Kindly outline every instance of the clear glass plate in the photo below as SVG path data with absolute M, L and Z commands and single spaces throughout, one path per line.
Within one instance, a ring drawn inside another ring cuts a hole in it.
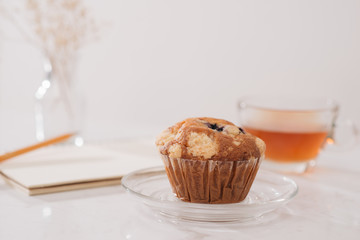
M 146 205 L 158 213 L 164 216 L 179 220 L 202 222 L 222 222 L 247 221 L 258 218 L 265 214 L 273 211 L 287 203 L 297 194 L 298 188 L 294 181 L 284 176 L 269 171 L 259 170 L 255 180 L 247 197 L 242 202 L 229 204 L 205 204 L 184 202 L 178 199 L 172 191 L 165 171 L 164 167 L 154 167 L 133 172 L 123 177 L 122 184 L 126 190 L 140 199 Z

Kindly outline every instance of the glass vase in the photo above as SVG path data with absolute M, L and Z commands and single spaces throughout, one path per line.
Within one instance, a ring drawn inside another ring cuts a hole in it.
M 69 141 L 80 147 L 84 143 L 81 132 L 84 121 L 84 102 L 73 80 L 73 69 L 68 65 L 61 65 L 47 58 L 44 62 L 43 66 L 45 75 L 35 93 L 35 121 L 36 139 L 40 141 L 65 134 L 73 133 L 74 137 Z

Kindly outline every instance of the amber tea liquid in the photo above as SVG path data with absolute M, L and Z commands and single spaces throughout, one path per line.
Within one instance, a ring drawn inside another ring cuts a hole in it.
M 274 161 L 283 162 L 301 162 L 313 159 L 317 156 L 327 136 L 327 132 L 323 131 L 303 132 L 288 132 L 265 130 L 247 127 L 244 127 L 246 131 L 260 138 L 265 141 L 266 145 L 266 150 L 265 154 L 266 158 Z

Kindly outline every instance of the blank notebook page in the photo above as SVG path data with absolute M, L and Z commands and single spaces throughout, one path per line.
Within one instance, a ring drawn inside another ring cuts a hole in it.
M 83 147 L 67 146 L 55 146 L 37 150 L 32 152 L 7 161 L 0 165 L 0 172 L 8 183 L 20 189 L 24 190 L 30 195 L 53 192 L 108 185 L 119 184 L 122 176 L 132 171 L 162 164 L 160 158 L 153 154 L 145 154 L 139 150 L 137 152 L 118 149 L 115 147 L 99 146 L 92 145 Z

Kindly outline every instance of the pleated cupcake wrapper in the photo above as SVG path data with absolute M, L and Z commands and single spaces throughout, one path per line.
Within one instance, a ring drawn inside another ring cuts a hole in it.
M 253 158 L 248 160 L 228 161 L 206 160 L 207 161 L 176 158 L 172 158 L 165 155 L 161 155 L 164 163 L 168 178 L 174 193 L 183 201 L 199 203 L 232 203 L 239 202 L 245 199 L 249 191 L 257 173 L 262 158 L 258 159 Z

